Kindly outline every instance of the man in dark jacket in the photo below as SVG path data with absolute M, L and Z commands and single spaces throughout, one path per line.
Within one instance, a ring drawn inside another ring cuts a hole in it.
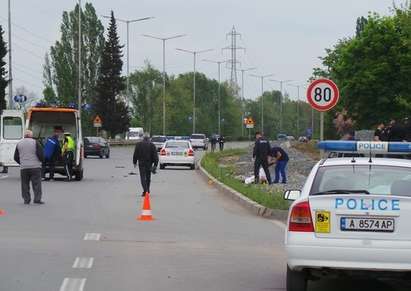
M 53 136 L 47 138 L 46 142 L 44 146 L 44 157 L 45 159 L 43 163 L 43 169 L 42 174 L 44 179 L 45 177 L 46 169 L 48 166 L 49 170 L 49 178 L 45 180 L 50 180 L 54 179 L 55 165 L 56 161 L 59 157 L 61 152 L 61 149 L 59 141 L 59 137 L 62 133 L 63 131 L 62 127 L 55 126 Z
M 141 142 L 136 144 L 133 157 L 133 163 L 135 168 L 138 162 L 139 169 L 141 182 L 143 188 L 143 192 L 142 196 L 144 197 L 146 193 L 150 193 L 151 173 L 156 174 L 156 169 L 158 165 L 159 160 L 157 151 L 155 146 L 150 140 L 149 136 L 146 134 Z
M 259 181 L 259 173 L 260 167 L 262 167 L 265 173 L 267 180 L 268 183 L 271 184 L 271 178 L 270 173 L 268 167 L 268 157 L 270 153 L 271 147 L 269 141 L 264 138 L 261 132 L 256 132 L 256 140 L 253 152 L 254 163 L 254 167 L 255 183 L 257 184 Z
M 42 196 L 41 177 L 42 167 L 42 163 L 44 159 L 44 155 L 43 150 L 39 142 L 33 139 L 33 135 L 32 131 L 28 130 L 25 133 L 24 138 L 17 144 L 16 149 L 14 155 L 14 160 L 20 165 L 21 171 L 21 184 L 22 196 L 25 204 L 30 204 L 31 200 L 30 189 L 30 183 L 31 181 L 34 193 L 34 204 L 43 204 L 45 203 L 41 200 Z

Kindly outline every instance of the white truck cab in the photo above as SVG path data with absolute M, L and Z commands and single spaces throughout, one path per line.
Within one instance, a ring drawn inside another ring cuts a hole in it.
M 15 148 L 18 142 L 23 138 L 24 134 L 25 127 L 24 122 L 24 115 L 23 111 L 17 110 L 3 110 L 3 112 L 0 116 L 0 167 L 3 167 L 2 173 L 8 173 L 8 167 L 16 167 L 20 166 L 14 161 L 14 156 Z
M 346 275 L 354 277 L 371 276 L 381 279 L 386 277 L 409 280 L 411 272 L 411 160 L 408 159 L 411 152 L 411 143 L 390 142 L 326 141 L 318 143 L 321 149 L 332 152 L 329 157 L 318 162 L 311 171 L 302 190 L 286 191 L 285 198 L 294 201 L 290 208 L 286 233 L 285 244 L 287 255 L 287 291 L 306 291 L 307 281 L 319 279 L 323 277 L 331 278 Z

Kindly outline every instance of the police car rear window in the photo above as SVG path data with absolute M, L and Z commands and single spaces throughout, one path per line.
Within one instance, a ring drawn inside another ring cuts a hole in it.
M 411 168 L 391 166 L 373 165 L 345 165 L 343 166 L 324 166 L 319 168 L 310 192 L 310 195 L 335 190 L 359 190 L 357 189 L 365 190 L 374 195 L 389 195 L 411 197 Z
M 193 134 L 189 137 L 192 139 L 205 139 L 205 135 L 199 134 Z
M 175 141 L 177 142 L 170 141 L 166 143 L 166 148 L 182 148 L 186 149 L 189 148 L 189 143 L 187 142 L 181 142 Z

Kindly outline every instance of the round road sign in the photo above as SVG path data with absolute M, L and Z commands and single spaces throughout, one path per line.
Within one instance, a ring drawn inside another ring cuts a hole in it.
M 332 81 L 328 79 L 319 79 L 312 82 L 309 86 L 307 90 L 307 99 L 312 108 L 316 109 L 315 110 L 323 112 L 331 109 L 338 103 L 339 97 L 339 91 L 337 85 Z

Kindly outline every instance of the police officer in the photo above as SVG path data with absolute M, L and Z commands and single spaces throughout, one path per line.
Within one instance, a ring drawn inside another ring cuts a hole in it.
M 133 164 L 136 168 L 138 161 L 139 170 L 140 174 L 141 184 L 143 188 L 143 192 L 142 196 L 145 197 L 146 193 L 150 193 L 151 173 L 156 174 L 156 169 L 158 165 L 159 160 L 157 151 L 155 145 L 151 142 L 148 134 L 144 134 L 143 141 L 137 143 L 135 147 L 133 158 Z
M 254 169 L 255 183 L 259 183 L 259 173 L 260 167 L 262 167 L 265 173 L 268 183 L 271 184 L 271 178 L 270 173 L 268 167 L 268 157 L 270 154 L 271 149 L 270 144 L 268 140 L 264 138 L 261 132 L 256 132 L 256 139 L 254 148 L 253 152 L 254 164 Z
M 74 158 L 75 154 L 76 146 L 75 142 L 73 138 L 69 132 L 65 132 L 64 135 L 65 136 L 63 144 L 62 153 L 63 158 L 64 162 L 64 166 L 66 173 L 68 181 L 71 181 L 73 173 L 72 172 Z
M 49 176 L 48 180 L 54 179 L 55 165 L 56 161 L 58 158 L 61 151 L 59 140 L 60 135 L 62 132 L 62 128 L 58 126 L 54 127 L 54 132 L 52 136 L 47 138 L 46 142 L 44 146 L 44 159 L 45 157 L 42 167 L 42 175 L 44 180 L 45 178 L 46 169 L 48 166 L 49 170 Z

